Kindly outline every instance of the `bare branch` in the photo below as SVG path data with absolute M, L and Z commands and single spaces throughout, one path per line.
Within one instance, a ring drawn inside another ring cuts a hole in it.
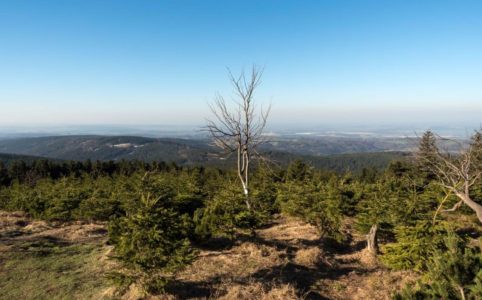
M 457 210 L 463 203 L 463 201 L 461 200 L 455 204 L 452 208 L 443 210 L 441 211 L 445 212 L 452 212 Z
M 461 145 L 459 153 L 454 155 L 446 151 L 443 154 L 436 145 L 434 140 L 430 140 L 433 136 L 432 132 L 427 132 L 422 139 L 419 152 L 419 159 L 438 179 L 439 185 L 445 188 L 449 192 L 438 208 L 434 217 L 434 221 L 437 214 L 450 193 L 454 193 L 460 200 L 452 209 L 442 210 L 446 212 L 454 211 L 464 204 L 470 207 L 476 214 L 480 222 L 482 222 L 482 205 L 471 199 L 470 188 L 478 182 L 482 175 L 482 166 L 478 156 L 482 150 L 482 143 L 479 141 L 469 144 L 468 148 Z M 472 140 L 480 139 L 476 133 Z
M 214 119 L 208 120 L 205 129 L 211 136 L 215 145 L 223 150 L 227 154 L 236 153 L 236 160 L 238 175 L 246 197 L 246 203 L 249 209 L 250 205 L 248 200 L 249 186 L 249 169 L 251 159 L 256 159 L 260 157 L 257 149 L 265 140 L 263 134 L 270 111 L 271 105 L 268 110 L 257 113 L 257 107 L 254 101 L 254 95 L 256 90 L 260 84 L 263 70 L 253 66 L 249 75 L 242 71 L 239 76 L 234 76 L 228 67 L 228 73 L 229 79 L 233 87 L 235 98 L 232 102 L 234 109 L 230 107 L 222 96 L 218 95 L 215 100 L 210 106 Z
M 450 193 L 447 193 L 443 200 L 441 202 L 435 213 L 432 221 L 432 225 L 434 225 L 436 220 L 436 218 L 438 214 L 446 200 L 448 200 L 449 196 L 453 193 L 452 192 L 448 192 Z

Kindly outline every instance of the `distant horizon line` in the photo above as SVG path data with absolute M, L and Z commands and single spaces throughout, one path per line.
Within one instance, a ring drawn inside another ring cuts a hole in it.
M 271 122 L 267 124 L 267 128 L 272 127 L 286 127 L 290 128 L 307 127 L 332 127 L 336 128 L 357 126 L 372 127 L 381 127 L 386 126 L 393 127 L 410 128 L 423 126 L 424 127 L 474 127 L 482 127 L 482 122 L 466 121 L 441 122 L 437 121 L 432 122 L 428 121 L 410 122 L 390 122 L 386 121 L 374 122 L 355 121 L 351 122 L 291 122 Z M 94 123 L 14 123 L 0 123 L 0 131 L 3 128 L 56 128 L 60 127 L 67 128 L 121 128 L 163 127 L 172 128 L 201 128 L 205 126 L 205 123 L 189 123 L 185 124 L 173 123 Z
M 472 135 L 474 131 L 482 128 L 481 124 L 460 124 L 456 122 L 443 124 L 407 123 L 382 123 L 378 124 L 370 123 L 345 123 L 315 124 L 271 124 L 265 131 L 266 135 L 286 135 L 304 137 L 354 136 L 363 137 L 415 137 L 427 130 L 431 130 L 440 135 L 446 137 L 466 138 Z M 25 124 L 5 125 L 0 125 L 0 138 L 55 136 L 68 135 L 72 136 L 79 135 L 89 135 L 120 136 L 124 135 L 154 137 L 190 137 L 208 135 L 202 129 L 203 125 L 185 124 L 65 124 L 49 124 L 29 125 Z

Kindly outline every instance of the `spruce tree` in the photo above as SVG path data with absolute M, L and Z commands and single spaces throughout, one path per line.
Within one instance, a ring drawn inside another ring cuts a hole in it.
M 10 180 L 9 181 L 8 171 L 3 161 L 0 161 L 0 186 L 4 186 L 8 185 Z
M 426 275 L 414 286 L 405 288 L 401 293 L 395 296 L 395 299 L 458 299 L 462 300 L 469 299 L 480 299 L 482 296 L 482 255 L 479 247 L 467 247 L 467 243 L 453 232 L 449 232 L 448 236 L 444 238 L 444 247 L 435 250 L 427 261 L 426 267 L 427 271 Z
M 418 147 L 417 156 L 418 168 L 424 177 L 428 180 L 434 179 L 435 177 L 431 169 L 431 165 L 437 158 L 438 149 L 436 143 L 436 136 L 432 131 L 428 130 L 423 135 L 420 140 Z
M 474 164 L 476 168 L 482 169 L 482 134 L 481 130 L 477 130 L 471 138 L 471 143 L 470 141 L 472 152 L 473 150 L 473 164 Z
M 188 239 L 185 238 L 182 220 L 176 212 L 165 206 L 171 200 L 163 195 L 156 198 L 148 194 L 141 197 L 137 208 L 125 216 L 114 220 L 110 222 L 109 230 L 110 242 L 114 244 L 117 256 L 124 264 L 127 270 L 120 277 L 130 282 L 135 281 L 140 282 L 147 292 L 160 292 L 167 282 L 170 275 L 192 261 L 193 255 Z

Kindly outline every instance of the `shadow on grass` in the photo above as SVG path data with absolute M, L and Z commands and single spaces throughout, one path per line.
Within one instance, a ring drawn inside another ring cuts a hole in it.
M 2 238 L 3 239 L 6 239 L 13 238 L 21 236 L 25 234 L 23 231 L 19 230 L 11 230 L 9 231 L 0 233 L 0 242 Z
M 462 236 L 466 236 L 471 238 L 476 239 L 482 236 L 482 232 L 473 227 L 465 227 L 456 230 L 457 234 L 461 235 Z
M 28 253 L 32 255 L 39 256 L 47 256 L 53 254 L 57 254 L 59 250 L 72 245 L 71 243 L 61 239 L 51 236 L 39 236 L 34 239 L 25 241 L 17 245 L 11 249 L 11 252 L 24 253 Z
M 316 268 L 310 268 L 290 262 L 286 264 L 259 270 L 245 277 L 232 280 L 230 282 L 242 285 L 248 285 L 255 281 L 262 284 L 268 290 L 279 284 L 289 284 L 295 288 L 299 297 L 305 299 L 319 300 L 320 299 L 329 299 L 319 293 L 312 290 L 319 280 L 324 279 L 336 279 L 349 273 L 355 271 L 359 272 L 359 269 L 351 267 L 333 268 L 323 265 Z M 225 278 L 218 276 L 200 282 L 184 281 L 172 281 L 166 288 L 166 292 L 176 296 L 176 298 L 184 299 L 201 298 L 208 298 L 213 296 L 213 291 L 220 295 L 226 291 L 216 290 L 215 286 L 223 283 Z
M 345 253 L 349 253 L 361 250 L 364 246 L 364 241 L 352 245 L 352 241 L 346 241 L 342 243 L 327 239 L 311 240 L 298 239 L 295 245 L 289 241 L 271 240 L 265 239 L 259 236 L 247 236 L 240 236 L 237 242 L 250 242 L 275 248 L 279 251 L 286 251 L 289 262 L 285 264 L 275 266 L 261 269 L 255 272 L 240 278 L 225 278 L 222 276 L 215 276 L 200 282 L 193 282 L 189 281 L 181 282 L 172 282 L 166 291 L 182 299 L 209 297 L 213 296 L 213 293 L 218 295 L 224 292 L 217 287 L 228 279 L 230 282 L 241 285 L 248 285 L 255 281 L 263 285 L 269 291 L 274 285 L 289 284 L 295 288 L 299 297 L 306 299 L 329 299 L 315 291 L 316 287 L 320 280 L 327 279 L 334 280 L 347 275 L 352 272 L 361 273 L 371 272 L 354 264 L 347 265 L 342 263 L 329 264 L 322 262 L 318 265 L 313 267 L 308 267 L 293 262 L 298 250 L 310 247 L 320 247 L 327 257 L 332 257 L 336 254 Z
M 231 248 L 236 244 L 236 240 L 233 240 L 226 237 L 215 237 L 209 239 L 205 241 L 194 242 L 193 245 L 197 248 L 201 250 L 210 251 L 218 251 L 227 250 Z
M 351 239 L 350 239 L 340 242 L 333 239 L 327 239 L 329 238 L 322 240 L 323 246 L 323 248 L 328 255 L 343 254 L 352 254 L 356 252 L 358 252 L 362 250 L 366 247 L 366 241 L 358 241 L 354 243 Z
M 359 248 L 364 246 L 360 244 L 350 245 L 348 240 L 344 243 L 340 243 L 332 239 L 323 238 L 315 240 L 311 240 L 301 239 L 297 241 L 300 247 L 289 244 L 290 242 L 267 240 L 256 236 L 256 243 L 263 245 L 272 246 L 276 247 L 278 250 L 285 249 L 290 260 L 287 264 L 260 270 L 249 276 L 263 282 L 274 282 L 293 285 L 297 291 L 298 295 L 304 299 L 327 299 L 325 296 L 311 290 L 321 279 L 329 279 L 334 280 L 353 272 L 367 272 L 362 268 L 351 266 L 344 266 L 336 264 L 332 265 L 321 263 L 316 267 L 308 267 L 294 263 L 293 260 L 296 255 L 297 249 L 309 247 L 320 247 L 328 258 L 340 253 L 346 253 L 358 251 Z
M 170 293 L 168 294 L 176 295 L 176 299 L 205 298 L 209 298 L 212 294 L 213 289 L 209 287 L 213 284 L 209 282 L 203 282 L 181 281 L 173 281 L 169 282 L 165 288 L 165 292 Z

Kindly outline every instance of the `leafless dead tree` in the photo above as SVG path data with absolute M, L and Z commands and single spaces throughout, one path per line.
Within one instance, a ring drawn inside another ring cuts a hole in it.
M 424 144 L 429 144 L 429 147 L 425 147 L 419 154 L 419 160 L 437 179 L 439 184 L 447 190 L 447 195 L 441 203 L 435 214 L 434 221 L 439 211 L 449 212 L 458 209 L 463 203 L 475 212 L 480 222 L 482 222 L 482 205 L 472 199 L 470 193 L 471 189 L 475 184 L 479 183 L 482 175 L 482 134 L 477 130 L 468 146 L 461 145 L 461 149 L 459 153 L 452 153 L 441 151 L 434 141 Z M 448 209 L 442 210 L 443 205 L 450 195 L 455 195 L 459 200 L 452 208 Z M 426 137 L 428 133 L 426 133 L 422 139 Z
M 246 74 L 244 71 L 236 78 L 229 70 L 229 78 L 233 87 L 235 98 L 228 103 L 223 96 L 219 95 L 210 106 L 214 119 L 208 119 L 206 129 L 210 134 L 216 146 L 221 148 L 226 156 L 236 154 L 237 174 L 240 180 L 248 209 L 252 209 L 249 198 L 249 187 L 250 165 L 253 158 L 260 157 L 257 149 L 259 145 L 266 141 L 262 134 L 265 127 L 270 111 L 270 107 L 266 110 L 260 108 L 259 112 L 254 100 L 254 95 L 261 82 L 262 70 L 253 65 L 250 73 Z

